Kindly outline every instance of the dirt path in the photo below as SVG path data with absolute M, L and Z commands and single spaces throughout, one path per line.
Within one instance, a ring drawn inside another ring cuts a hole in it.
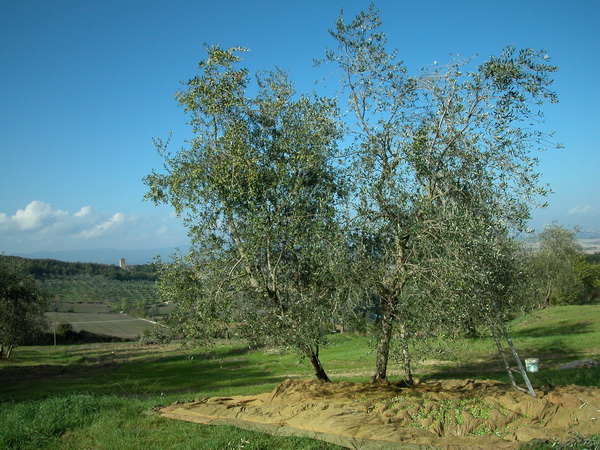
M 350 448 L 447 448 L 451 449 L 515 448 L 521 444 L 535 439 L 548 440 L 568 438 L 569 433 L 588 435 L 600 433 L 600 389 L 574 386 L 563 387 L 535 398 L 514 390 L 508 385 L 494 381 L 452 380 L 424 382 L 416 386 L 376 385 L 369 383 L 324 383 L 313 381 L 287 380 L 270 393 L 253 396 L 216 397 L 190 403 L 174 404 L 159 411 L 165 417 L 207 424 L 224 424 L 259 430 L 272 434 L 305 436 L 323 440 Z

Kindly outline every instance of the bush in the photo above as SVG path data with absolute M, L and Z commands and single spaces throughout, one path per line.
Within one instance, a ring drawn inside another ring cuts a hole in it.
M 56 327 L 55 331 L 57 336 L 60 336 L 66 339 L 71 339 L 75 332 L 71 323 L 61 323 L 56 326 Z
M 172 339 L 170 335 L 166 333 L 162 330 L 157 328 L 144 330 L 144 332 L 140 335 L 139 340 L 140 345 L 151 345 L 169 343 Z

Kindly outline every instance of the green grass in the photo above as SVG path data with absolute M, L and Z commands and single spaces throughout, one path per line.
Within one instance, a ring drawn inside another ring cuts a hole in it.
M 292 449 L 323 449 L 336 447 L 324 443 L 307 439 L 277 437 L 230 427 L 203 427 L 189 423 L 169 420 L 147 413 L 155 401 L 123 396 L 97 396 L 75 393 L 50 398 L 36 402 L 27 402 L 14 405 L 0 405 L 2 420 L 0 448 L 56 449 L 104 448 L 151 449 L 179 448 L 184 449 L 262 449 L 269 448 Z
M 185 349 L 176 344 L 144 346 L 133 343 L 96 344 L 50 347 L 29 347 L 17 348 L 12 359 L 0 365 L 0 448 L 193 448 L 224 449 L 231 448 L 280 449 L 336 448 L 332 445 L 306 439 L 275 437 L 227 427 L 203 426 L 165 419 L 148 413 L 154 406 L 212 396 L 248 395 L 269 391 L 286 378 L 312 378 L 312 372 L 308 363 L 297 356 L 270 351 L 250 349 L 242 343 L 222 343 L 211 349 Z M 586 358 L 600 359 L 600 305 L 556 308 L 536 312 L 510 323 L 514 339 L 523 357 L 540 357 L 541 371 L 530 376 L 535 386 L 575 384 L 600 386 L 600 368 L 560 371 L 556 366 L 565 361 Z M 420 350 L 421 361 L 416 368 L 416 376 L 424 378 L 488 378 L 507 381 L 490 339 L 483 337 L 449 343 L 444 341 L 430 347 L 429 353 Z M 352 335 L 338 334 L 331 337 L 333 345 L 321 351 L 323 364 L 333 380 L 369 381 L 375 360 L 368 339 Z M 400 364 L 390 364 L 391 382 L 401 378 Z
M 544 442 L 534 442 L 525 444 L 519 448 L 522 450 L 562 450 L 571 449 L 592 450 L 596 450 L 600 449 L 600 434 L 592 436 L 582 436 L 578 434 L 571 435 L 565 442 L 554 443 Z
M 202 427 L 198 425 L 164 419 L 148 412 L 158 405 L 167 405 L 177 400 L 188 400 L 210 396 L 252 394 L 271 390 L 285 378 L 284 372 L 302 367 L 301 375 L 308 378 L 310 371 L 293 356 L 251 351 L 241 344 L 222 345 L 210 351 L 184 349 L 174 344 L 155 347 L 142 347 L 129 343 L 103 345 L 63 346 L 54 351 L 50 348 L 32 347 L 21 349 L 13 361 L 0 369 L 0 409 L 0 448 L 102 448 L 161 449 L 165 448 L 248 449 L 278 448 L 283 449 L 330 449 L 336 446 L 308 439 L 279 437 L 228 427 Z M 25 369 L 10 379 L 8 372 L 16 367 Z
M 87 392 L 96 394 L 158 396 L 176 393 L 196 396 L 198 392 L 223 395 L 264 392 L 273 388 L 288 377 L 310 378 L 311 374 L 310 365 L 294 356 L 262 351 L 251 351 L 241 343 L 223 345 L 210 350 L 183 349 L 177 344 L 142 347 L 135 343 L 116 343 L 110 344 L 59 346 L 55 350 L 51 347 L 29 347 L 16 350 L 13 359 L 0 368 L 0 380 L 11 371 L 18 373 L 21 367 L 24 372 L 17 378 L 16 374 L 8 383 L 0 383 L 0 401 L 17 401 L 43 398 L 75 391 Z
M 87 313 L 75 313 L 49 312 L 45 314 L 50 324 L 71 323 L 75 331 L 85 330 L 95 334 L 114 336 L 127 339 L 134 338 L 141 335 L 147 330 L 151 330 L 155 328 L 155 324 L 147 320 L 130 316 L 125 314 Z
M 522 353 L 550 361 L 555 364 L 563 360 L 570 359 L 574 355 L 582 359 L 600 355 L 600 305 L 583 305 L 581 306 L 568 306 L 557 308 L 552 308 L 531 313 L 514 321 L 511 328 L 511 333 L 514 339 L 519 343 Z

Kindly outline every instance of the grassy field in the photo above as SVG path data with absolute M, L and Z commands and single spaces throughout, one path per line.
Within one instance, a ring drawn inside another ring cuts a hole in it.
M 70 346 L 17 348 L 11 360 L 0 364 L 0 448 L 108 448 L 157 449 L 168 448 L 239 449 L 314 449 L 337 448 L 332 445 L 307 439 L 275 437 L 227 427 L 203 426 L 164 419 L 150 413 L 156 406 L 206 397 L 251 394 L 269 391 L 286 378 L 311 378 L 312 374 L 308 363 L 296 356 L 273 351 L 252 349 L 239 342 L 227 342 L 210 349 L 186 349 L 176 344 L 145 346 L 129 343 Z M 587 358 L 600 359 L 600 306 L 575 306 L 543 310 L 516 320 L 510 325 L 515 341 L 524 357 L 535 356 L 541 358 L 541 371 L 531 376 L 534 385 L 578 384 L 596 386 L 600 385 L 600 368 L 560 370 L 556 367 L 564 361 Z M 506 374 L 502 369 L 489 337 L 450 342 L 431 342 L 427 350 L 419 346 L 413 350 L 418 358 L 416 376 L 423 378 L 488 378 L 506 381 Z M 374 356 L 367 338 L 339 333 L 332 336 L 332 346 L 322 351 L 322 362 L 333 380 L 368 381 L 373 367 Z M 400 379 L 399 365 L 392 364 L 390 374 L 392 381 Z
M 50 312 L 45 314 L 49 323 L 53 324 L 70 323 L 75 331 L 85 330 L 95 334 L 119 337 L 129 339 L 135 338 L 141 335 L 147 330 L 153 330 L 157 325 L 153 322 L 146 319 L 138 318 L 123 314 L 90 313 Z

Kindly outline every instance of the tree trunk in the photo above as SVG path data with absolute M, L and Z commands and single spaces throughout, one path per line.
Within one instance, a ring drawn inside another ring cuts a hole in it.
M 465 321 L 464 320 L 465 335 L 467 338 L 471 338 L 478 337 L 478 332 L 475 326 L 471 317 L 467 317 Z
M 550 306 L 550 302 L 552 291 L 552 287 L 551 283 L 548 283 L 548 286 L 546 292 L 545 297 L 541 306 L 542 309 L 548 308 Z
M 403 360 L 405 375 L 405 380 L 406 384 L 411 385 L 414 383 L 411 367 L 411 359 L 409 351 L 408 342 L 408 333 L 404 324 L 402 322 L 400 325 L 400 335 L 402 350 Z
M 376 382 L 383 383 L 387 382 L 387 368 L 391 342 L 393 327 L 393 313 L 391 303 L 387 299 L 382 305 L 383 312 L 381 322 L 381 333 L 377 345 L 376 364 L 375 373 L 372 377 L 372 382 Z
M 14 345 L 9 345 L 6 347 L 5 354 L 5 359 L 9 359 L 11 355 L 12 351 L 14 347 Z
M 319 351 L 317 345 L 316 349 L 307 349 L 306 352 L 307 355 L 315 372 L 315 375 L 319 381 L 330 382 L 329 378 L 324 370 L 319 358 Z

